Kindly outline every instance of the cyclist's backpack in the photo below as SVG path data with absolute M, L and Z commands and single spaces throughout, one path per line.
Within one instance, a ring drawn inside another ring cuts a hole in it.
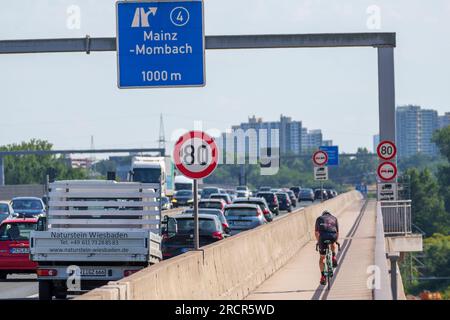
M 318 224 L 318 228 L 319 232 L 325 232 L 336 233 L 337 231 L 337 218 L 330 214 L 326 214 L 319 217 L 317 222 Z

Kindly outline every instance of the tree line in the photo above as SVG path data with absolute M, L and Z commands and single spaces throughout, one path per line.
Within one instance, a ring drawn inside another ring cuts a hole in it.
M 428 165 L 423 164 L 422 168 L 410 168 L 405 171 L 404 175 L 409 177 L 410 183 L 412 206 L 412 220 L 416 232 L 424 233 L 424 255 L 410 254 L 406 256 L 401 268 L 407 291 L 412 294 L 417 294 L 424 290 L 441 291 L 446 299 L 450 299 L 450 126 L 435 132 L 432 140 L 438 147 L 442 156 L 445 160 L 438 163 L 430 161 Z

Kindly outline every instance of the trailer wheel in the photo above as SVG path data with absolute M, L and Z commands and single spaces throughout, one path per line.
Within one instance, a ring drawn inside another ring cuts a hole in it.
M 7 273 L 5 272 L 0 272 L 0 280 L 6 280 L 7 278 Z
M 51 281 L 39 281 L 39 300 L 52 300 L 53 296 L 53 285 Z

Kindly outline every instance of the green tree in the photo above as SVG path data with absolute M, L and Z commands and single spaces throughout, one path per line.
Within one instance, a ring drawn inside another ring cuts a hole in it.
M 450 229 L 450 221 L 449 216 L 445 210 L 444 202 L 439 190 L 439 186 L 437 181 L 428 169 L 426 169 L 420 172 L 416 169 L 410 169 L 405 172 L 411 179 L 412 218 L 413 223 L 417 225 L 421 229 L 428 235 L 439 233 L 447 234 Z
M 53 171 L 55 174 L 55 178 L 60 180 L 65 179 L 87 179 L 87 172 L 82 169 L 76 169 L 69 167 L 64 159 L 53 155 L 24 155 L 22 156 L 5 156 L 5 179 L 6 184 L 37 184 L 44 183 L 46 175 Z M 23 142 L 19 144 L 12 144 L 0 147 L 0 151 L 22 151 L 29 150 L 38 151 L 40 150 L 47 151 L 52 149 L 52 144 L 44 140 L 33 139 L 28 142 Z
M 437 174 L 438 170 L 438 167 L 446 162 L 446 159 L 443 157 L 434 157 L 426 155 L 420 153 L 406 158 L 400 158 L 398 162 L 398 167 L 401 173 L 411 168 L 415 168 L 421 170 L 428 168 L 433 174 Z
M 330 167 L 330 176 L 332 176 L 334 181 L 343 184 L 350 184 L 352 185 L 363 182 L 367 184 L 376 183 L 376 171 L 378 163 L 377 158 L 370 155 L 369 151 L 365 148 L 358 148 L 355 157 L 341 156 L 340 159 L 340 163 L 338 167 Z
M 408 286 L 408 292 L 414 294 L 418 294 L 422 291 L 426 290 L 443 292 L 445 298 L 449 299 L 450 289 L 450 263 L 450 235 L 445 236 L 441 234 L 434 234 L 433 236 L 429 237 L 424 240 L 424 251 L 423 266 L 420 270 L 420 274 L 414 275 L 424 278 L 414 282 Z
M 450 126 L 448 126 L 444 128 L 435 132 L 433 136 L 432 140 L 438 147 L 442 155 L 445 156 L 450 162 Z
M 450 126 L 449 126 L 436 132 L 433 137 L 433 142 L 435 142 L 439 149 L 441 154 L 447 158 L 447 163 L 439 166 L 437 175 L 440 187 L 440 192 L 445 200 L 445 208 L 448 214 L 450 214 L 450 166 L 448 163 L 450 160 Z

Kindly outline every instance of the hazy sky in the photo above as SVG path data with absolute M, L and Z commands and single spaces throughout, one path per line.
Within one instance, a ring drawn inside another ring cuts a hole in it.
M 90 136 L 94 134 L 96 147 L 156 147 L 159 130 L 159 114 L 163 112 L 167 139 L 178 128 L 192 129 L 195 121 L 202 121 L 204 129 L 216 128 L 224 131 L 232 125 L 247 121 L 247 117 L 254 114 L 268 120 L 276 120 L 282 114 L 301 120 L 308 129 L 322 128 L 326 139 L 332 139 L 346 152 L 355 151 L 358 146 L 372 147 L 372 135 L 378 132 L 378 117 L 376 49 L 349 48 L 345 49 L 293 49 L 273 50 L 207 51 L 206 64 L 207 87 L 191 89 L 162 89 L 118 90 L 116 84 L 116 52 L 99 53 L 11 55 L 0 56 L 0 145 L 36 138 L 48 139 L 58 148 L 90 148 Z M 397 32 L 396 67 L 397 104 L 417 104 L 443 112 L 450 110 L 450 1 L 446 0 L 243 0 L 205 0 L 206 35 L 236 34 L 368 32 Z M 18 1 L 3 1 L 0 13 L 0 39 L 71 37 L 82 37 L 88 34 L 92 37 L 115 36 L 115 0 L 22 0 Z M 74 5 L 81 10 L 80 28 L 70 29 L 67 25 Z M 380 29 L 374 29 L 377 20 L 374 14 L 380 8 Z

